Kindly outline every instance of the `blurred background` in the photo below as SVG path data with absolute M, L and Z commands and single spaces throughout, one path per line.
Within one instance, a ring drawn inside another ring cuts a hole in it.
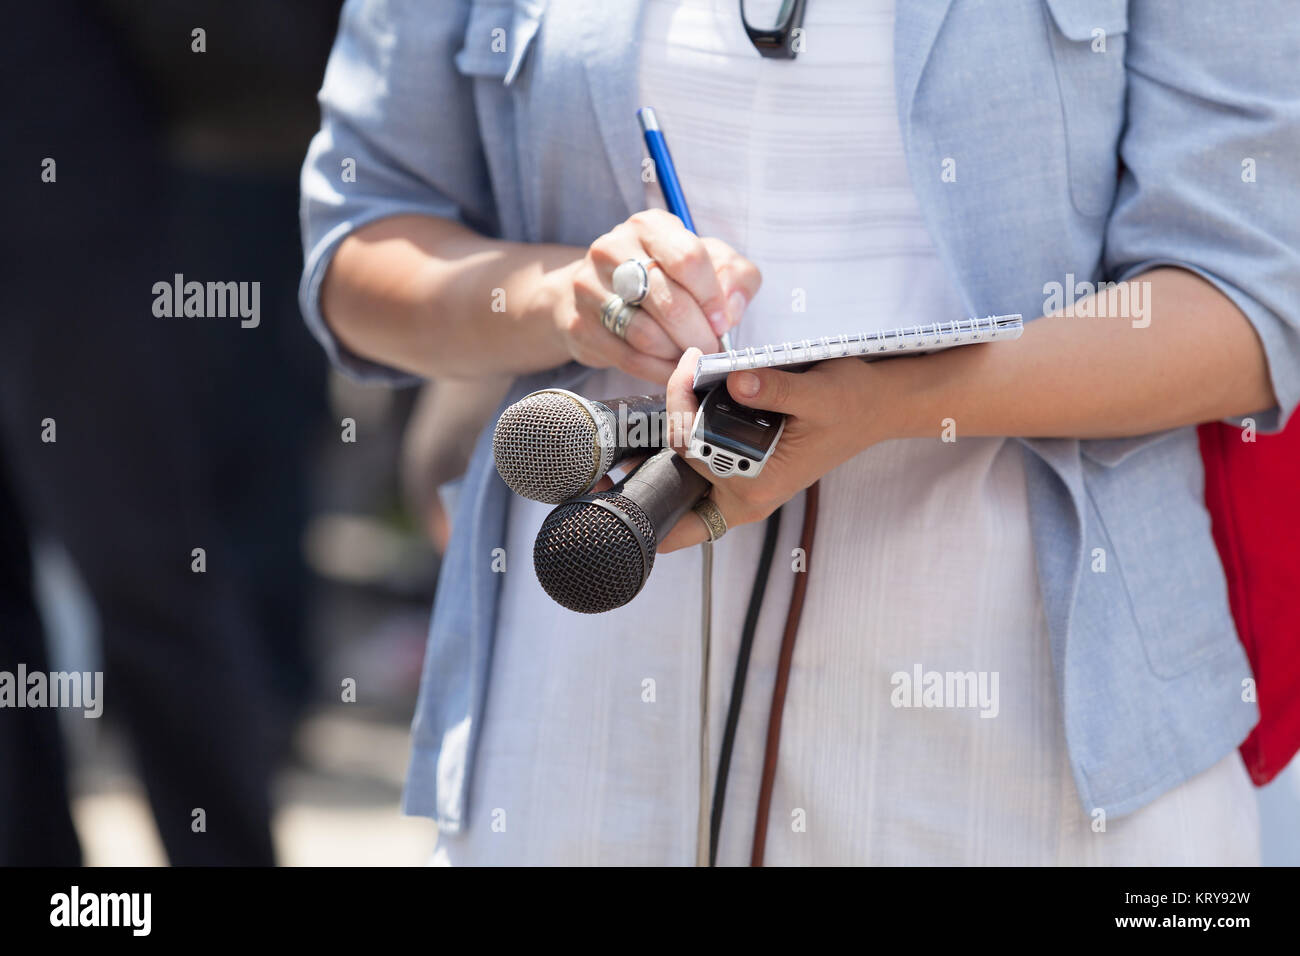
M 404 434 L 417 425 L 419 392 L 355 387 L 331 373 L 298 315 L 298 169 L 319 119 L 315 98 L 341 5 L 327 0 L 222 0 L 214 2 L 44 0 L 12 9 L 5 38 L 7 227 L 0 264 L 4 338 L 0 375 L 0 669 L 105 671 L 104 717 L 92 721 L 77 711 L 5 711 L 0 720 L 0 862 L 117 864 L 196 863 L 426 863 L 433 847 L 433 824 L 398 813 L 408 738 L 445 523 L 417 441 L 405 457 L 411 496 L 403 494 Z M 179 273 L 187 280 L 260 283 L 260 323 L 244 329 L 238 317 L 155 317 L 152 286 Z M 207 570 L 192 571 L 192 550 L 202 547 Z M 205 810 L 206 834 L 191 828 L 196 807 Z
M 0 712 L 0 864 L 424 864 L 433 850 L 433 823 L 399 815 L 410 722 L 447 518 L 436 488 L 450 480 L 500 388 L 490 384 L 464 393 L 360 388 L 332 374 L 299 317 L 298 168 L 319 119 L 315 97 L 338 18 L 334 0 L 43 0 L 11 8 L 4 37 L 7 147 L 0 152 L 10 216 L 0 251 L 0 669 L 105 671 L 104 717 L 88 721 L 75 709 Z M 187 281 L 260 283 L 260 323 L 244 329 L 237 317 L 157 317 L 152 287 L 178 274 Z M 1300 767 L 1260 792 L 1268 864 L 1300 864 Z M 194 571 L 194 548 L 203 548 L 204 571 Z

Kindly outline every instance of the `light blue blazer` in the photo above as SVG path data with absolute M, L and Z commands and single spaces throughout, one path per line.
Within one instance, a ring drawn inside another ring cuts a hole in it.
M 1296 78 L 1297 17 L 1289 0 L 1256 0 L 1247 14 L 1223 0 L 909 0 L 897 4 L 895 43 L 897 105 L 912 181 L 937 247 L 971 314 L 1042 314 L 1049 282 L 1124 278 L 1164 262 L 1198 272 L 1223 290 L 1251 320 L 1265 349 L 1279 406 L 1253 416 L 1261 430 L 1276 430 L 1300 400 L 1300 93 Z M 362 224 L 404 212 L 453 218 L 489 236 L 585 245 L 643 205 L 642 146 L 635 118 L 640 0 L 349 0 L 320 95 L 324 119 L 302 170 L 302 219 L 306 258 L 300 301 L 307 321 L 335 362 L 359 378 L 396 383 L 413 379 L 346 352 L 325 328 L 318 301 L 319 286 L 339 241 Z M 1242 688 L 1250 673 L 1230 616 L 1224 576 L 1210 532 L 1194 428 L 1117 440 L 1025 440 L 1032 522 L 1066 735 L 1082 813 L 1126 814 L 1217 762 L 1242 741 L 1259 716 Z M 490 568 L 493 549 L 503 545 L 508 491 L 492 469 L 489 429 L 480 440 L 465 480 L 438 589 L 417 712 L 405 808 L 455 832 L 470 820 L 466 799 L 489 673 L 500 579 Z M 506 401 L 548 384 L 580 388 L 587 369 L 570 365 L 517 381 Z M 944 159 L 956 160 L 957 182 L 944 182 Z

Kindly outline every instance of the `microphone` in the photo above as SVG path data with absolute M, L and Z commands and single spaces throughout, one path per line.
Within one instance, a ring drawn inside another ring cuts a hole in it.
M 538 579 L 546 593 L 559 604 L 578 613 L 601 613 L 626 605 L 640 592 L 652 569 L 660 533 L 668 530 L 709 491 L 710 484 L 671 449 L 664 449 L 652 456 L 610 490 L 569 500 L 555 508 L 542 524 L 534 546 L 534 566 Z
M 528 394 L 503 412 L 494 429 L 493 450 L 497 471 L 508 486 L 520 497 L 555 505 L 588 491 L 617 463 L 627 457 L 667 446 L 665 396 L 639 395 L 602 401 L 590 400 L 565 389 L 545 389 Z

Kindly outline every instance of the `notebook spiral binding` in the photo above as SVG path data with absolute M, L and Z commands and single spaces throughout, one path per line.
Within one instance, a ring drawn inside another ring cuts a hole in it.
M 723 380 L 730 372 L 757 368 L 801 366 L 830 359 L 853 357 L 873 360 L 901 353 L 920 353 L 964 345 L 1019 338 L 1023 331 L 1023 319 L 1019 313 L 964 319 L 834 336 L 731 350 L 702 356 L 695 371 L 694 388 L 699 389 Z

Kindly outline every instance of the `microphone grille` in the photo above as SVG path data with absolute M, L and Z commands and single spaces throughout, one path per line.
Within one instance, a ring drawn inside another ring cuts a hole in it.
M 568 502 L 554 509 L 544 522 L 535 542 L 534 565 L 538 579 L 546 593 L 560 605 L 579 613 L 600 613 L 626 605 L 638 594 L 652 567 L 657 541 L 653 525 L 637 503 L 616 492 L 603 492 L 589 499 Z M 622 516 L 594 503 L 594 499 L 602 500 L 618 509 Z
M 534 501 L 557 504 L 586 491 L 594 482 L 601 455 L 597 424 L 583 406 L 563 393 L 546 391 L 532 394 L 510 406 L 503 412 L 494 429 L 493 448 L 496 467 L 501 477 L 516 494 Z

